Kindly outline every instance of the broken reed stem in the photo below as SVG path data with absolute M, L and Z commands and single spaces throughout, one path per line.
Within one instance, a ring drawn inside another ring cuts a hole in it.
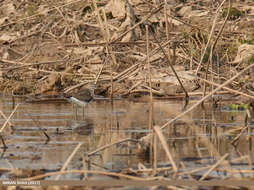
M 235 133 L 240 130 L 242 130 L 242 126 L 234 129 L 230 129 L 228 130 L 223 132 L 224 135 L 229 135 L 233 133 Z
M 105 9 L 102 9 L 103 14 L 105 23 L 106 36 L 107 34 L 106 39 L 106 46 L 108 50 L 108 52 L 111 57 L 114 64 L 114 65 L 118 65 L 116 59 L 115 54 L 116 53 L 112 52 L 112 46 L 110 44 L 110 32 L 108 24 L 107 15 L 106 17 Z M 111 77 L 112 79 L 112 76 Z
M 111 65 L 110 79 L 111 85 L 111 90 L 110 97 L 112 101 L 113 98 L 113 65 L 117 65 L 117 64 L 116 60 L 115 55 L 111 50 L 112 50 L 111 46 L 109 46 L 110 37 L 110 33 L 108 25 L 107 17 L 106 16 L 105 9 L 102 9 L 104 20 L 106 33 L 106 37 L 105 38 L 107 43 L 106 44 L 107 58 L 110 55 L 112 59 L 114 64 L 110 63 Z
M 153 137 L 153 175 L 154 177 L 157 173 L 157 135 L 153 135 L 154 139 Z
M 226 169 L 222 169 L 218 168 L 215 170 L 220 171 L 231 173 L 233 174 L 238 173 L 246 173 L 253 174 L 254 172 L 254 170 L 253 169 L 249 170 L 245 169 L 232 169 L 230 170 Z
M 230 142 L 232 145 L 236 145 L 236 143 L 239 139 L 240 137 L 243 133 L 248 127 L 246 126 L 247 127 L 242 127 L 241 132 Z
M 47 177 L 56 175 L 60 176 L 66 174 L 71 174 L 76 173 L 81 174 L 79 173 L 90 174 L 95 174 L 100 175 L 113 176 L 115 177 L 128 179 L 140 181 L 145 181 L 156 180 L 165 179 L 166 181 L 166 178 L 161 177 L 163 176 L 153 177 L 137 177 L 129 175 L 122 174 L 113 172 L 109 172 L 99 171 L 93 170 L 95 171 L 87 170 L 69 170 L 67 171 L 51 172 L 46 174 L 34 176 L 33 177 L 25 178 L 24 178 L 20 180 L 24 180 L 28 181 L 41 179 Z
M 238 94 L 249 98 L 254 99 L 254 96 L 249 95 L 240 91 L 239 91 L 226 87 L 221 88 L 224 89 L 232 93 Z M 211 81 L 198 77 L 197 78 L 201 80 L 202 80 L 207 83 L 211 85 L 218 86 L 216 87 L 220 86 L 220 84 L 215 83 Z
M 226 24 L 226 23 L 228 20 L 231 8 L 232 7 L 231 0 L 229 0 L 229 5 L 228 9 L 227 14 L 223 23 L 216 38 L 214 43 L 213 44 L 212 49 L 214 50 L 221 35 Z
M 102 22 L 100 14 L 98 9 L 97 4 L 95 1 L 96 0 L 93 0 L 93 2 L 97 16 L 97 20 L 99 24 L 101 32 L 103 37 L 106 42 L 106 48 L 107 56 L 105 57 L 104 58 L 104 59 L 103 63 L 100 69 L 98 74 L 97 75 L 95 80 L 95 84 L 97 84 L 99 77 L 101 74 L 105 64 L 106 64 L 108 58 L 108 47 L 109 37 L 108 33 L 110 32 L 106 31 L 108 32 L 105 32 L 103 23 Z M 104 13 L 105 15 L 105 12 Z
M 248 156 L 248 157 L 247 161 L 248 159 L 249 168 L 251 171 L 253 167 L 252 160 L 252 154 L 251 156 L 252 152 L 253 151 L 249 151 Z M 250 173 L 252 180 L 254 176 L 254 175 L 252 172 L 251 175 Z
M 60 172 L 63 172 L 65 170 L 69 163 L 72 159 L 73 157 L 79 149 L 83 143 L 79 143 L 68 158 L 61 169 Z M 60 173 L 57 177 L 56 175 L 56 180 L 59 180 L 62 174 Z
M 167 8 L 167 3 L 168 5 L 167 0 L 164 0 L 164 14 L 165 26 L 166 38 L 168 42 L 169 38 L 169 33 L 168 35 L 169 29 L 168 23 Z
M 188 171 L 184 171 L 177 174 L 181 175 L 192 174 L 205 170 L 210 168 L 210 166 L 206 166 L 204 167 L 195 169 Z M 248 156 L 243 156 L 239 158 L 236 158 L 230 161 L 232 164 L 232 162 L 241 161 L 245 159 L 248 159 Z M 223 162 L 225 163 L 221 163 L 221 165 L 225 165 L 227 163 Z
M 113 93 L 114 89 L 113 86 L 114 88 L 113 83 L 113 67 L 111 62 L 111 68 L 110 72 L 111 70 L 110 74 L 110 78 L 111 80 L 110 81 L 111 85 L 111 89 L 110 98 L 112 102 L 113 99 L 113 95 L 114 91 Z
M 229 155 L 227 152 L 223 157 L 219 160 L 205 173 L 199 180 L 200 181 L 204 180 L 210 173 L 224 161 Z
M 209 36 L 208 40 L 203 52 L 202 53 L 198 66 L 195 73 L 197 75 L 201 67 L 202 63 L 203 60 L 206 52 L 211 40 L 213 34 L 215 29 L 217 19 L 219 15 L 219 12 L 222 6 L 225 2 L 227 0 L 223 0 L 223 1 L 217 9 L 215 17 L 213 23 Z
M 180 114 L 178 115 L 174 118 L 165 123 L 162 127 L 161 125 L 161 129 L 163 129 L 176 120 L 180 118 L 195 108 L 208 98 L 216 92 L 232 82 L 234 80 L 247 71 L 254 66 L 254 64 L 251 64 L 240 72 L 238 73 L 234 76 L 219 86 L 215 89 L 213 90 L 200 100 L 198 101 L 190 107 Z
M 149 173 L 153 172 L 153 169 L 149 168 L 145 168 L 147 169 L 139 169 L 135 170 L 133 169 L 130 170 L 136 173 L 143 172 L 147 172 L 145 173 L 151 172 Z M 171 170 L 172 173 L 172 168 L 173 167 L 164 167 L 162 168 L 157 168 L 157 170 L 158 172 L 167 171 Z
M 87 156 L 91 156 L 97 153 L 98 152 L 99 152 L 114 145 L 129 141 L 132 141 L 138 143 L 138 140 L 133 139 L 129 138 L 124 139 L 120 140 L 119 141 L 108 144 L 101 147 L 87 154 Z
M 90 170 L 90 161 L 88 157 L 84 154 L 83 153 L 82 160 L 82 166 L 83 170 Z M 87 173 L 85 172 L 83 175 L 83 179 L 87 179 L 88 177 Z M 88 165 L 88 167 L 85 166 Z
M 14 126 L 9 120 L 4 113 L 0 110 L 0 113 L 5 120 L 8 121 L 9 126 Z
M 201 159 L 203 157 L 202 152 L 201 152 L 199 147 L 198 142 L 195 142 L 195 147 L 198 155 Z
M 106 32 L 105 32 L 103 23 L 101 19 L 100 13 L 98 9 L 97 4 L 95 0 L 93 0 L 94 9 L 95 9 L 97 16 L 97 20 L 100 26 L 101 31 L 102 35 L 103 36 L 105 41 L 107 41 L 106 34 Z
M 168 42 L 169 38 L 169 26 L 167 12 L 167 0 L 164 0 L 164 13 L 165 27 L 166 39 Z M 168 57 L 170 57 L 170 46 L 168 46 Z
M 184 21 L 179 18 L 167 13 L 167 17 L 171 17 L 170 18 L 179 22 L 192 28 L 201 31 L 199 30 L 203 31 L 201 30 L 205 31 L 203 29 L 189 23 Z M 146 4 L 148 4 L 153 7 L 156 8 L 157 6 L 148 2 L 147 0 L 143 0 L 141 1 L 145 1 Z
M 211 155 L 215 157 L 217 159 L 215 160 L 220 160 L 221 158 L 221 156 L 219 152 L 214 145 L 209 139 L 210 138 L 202 138 L 200 139 L 203 144 L 207 147 L 207 149 Z M 199 128 L 194 124 L 190 124 L 191 129 L 197 134 L 200 132 Z M 225 164 L 227 168 L 231 168 L 231 166 L 229 162 L 227 161 L 225 161 Z
M 152 128 L 153 112 L 153 100 L 152 91 L 151 74 L 151 69 L 149 53 L 149 30 L 148 25 L 145 25 L 146 33 L 146 45 L 147 61 L 147 66 L 149 78 L 149 88 L 150 86 L 149 92 L 150 100 L 149 111 L 149 115 L 148 128 L 151 132 Z M 153 150 L 152 146 L 153 148 L 153 138 L 151 138 L 150 147 L 149 146 L 150 150 L 150 155 L 152 155 Z M 152 163 L 152 156 L 150 156 L 150 163 Z
M 184 87 L 176 71 L 175 70 L 173 65 L 175 65 L 176 59 L 176 48 L 177 42 L 174 41 L 173 44 L 173 53 L 172 64 L 169 60 L 169 59 L 160 43 L 157 38 L 154 31 L 153 30 L 152 25 L 151 28 L 152 31 L 151 32 L 154 39 L 158 45 L 163 54 L 167 61 L 167 62 L 169 65 L 174 74 L 177 79 L 177 80 L 184 92 L 186 97 L 185 97 L 187 101 L 189 98 L 189 97 L 188 93 Z
M 185 166 L 184 162 L 180 162 L 180 164 L 183 170 L 186 170 L 186 166 Z M 194 178 L 189 174 L 187 174 L 188 178 L 192 180 L 194 180 Z M 181 176 L 181 175 L 180 174 L 180 176 Z
M 109 57 L 105 56 L 103 61 L 102 64 L 102 65 L 97 75 L 95 80 L 95 84 L 97 84 L 99 78 L 106 63 L 108 58 Z
M 146 62 L 147 56 L 141 61 L 141 62 L 131 66 L 120 73 L 117 76 L 113 77 L 113 79 L 114 81 L 125 75 L 126 76 L 127 74 L 127 77 L 129 72 L 133 72 L 133 70 L 138 68 L 138 67 Z M 159 47 L 156 47 L 149 52 L 149 56 L 152 56 L 156 54 L 160 49 Z M 169 40 L 160 46 L 165 47 L 170 44 L 171 41 Z
M 175 117 L 167 122 L 163 125 L 162 124 L 161 129 L 163 129 L 167 127 L 167 126 L 171 124 L 175 121 L 183 116 L 188 113 L 195 108 L 212 95 L 216 92 L 221 89 L 225 86 L 229 84 L 241 75 L 247 71 L 254 66 L 254 64 L 251 64 L 240 72 L 238 73 L 234 76 L 219 86 L 215 89 L 213 90 L 200 100 L 198 101 L 187 109 L 181 113 L 179 114 Z M 140 141 L 148 142 L 151 137 L 151 134 L 148 134 L 140 139 Z M 220 158 L 217 153 L 217 160 L 221 159 Z M 229 165 L 228 163 L 228 167 L 232 167 Z
M 179 186 L 175 187 L 177 186 L 168 185 L 167 188 L 167 189 L 174 190 L 188 190 L 188 188 L 180 188 Z M 194 190 L 194 189 L 193 188 L 193 190 Z
M 173 169 L 175 173 L 179 170 L 178 169 L 169 150 L 166 140 L 164 136 L 160 127 L 158 126 L 154 126 L 154 128 L 155 132 L 160 140 L 161 143 L 170 162 L 171 162 Z
M 151 68 L 149 54 L 149 34 L 148 25 L 146 25 L 146 37 L 147 45 L 146 43 L 147 57 L 147 65 L 149 77 L 149 85 L 150 89 L 149 87 L 150 93 L 150 109 L 151 107 L 150 112 L 151 110 L 150 115 L 152 117 L 149 117 L 149 128 L 151 131 L 152 127 L 152 119 L 153 105 L 153 101 L 152 88 L 151 73 Z
M 8 148 L 1 134 L 0 137 L 0 138 L 3 145 L 3 149 L 7 149 Z
M 21 103 L 18 103 L 15 108 L 14 108 L 12 112 L 9 116 L 10 117 L 6 118 L 6 120 L 2 127 L 1 126 L 0 133 L 2 133 L 4 129 L 7 125 L 8 123 L 9 125 L 9 121 L 13 115 L 14 114 Z M 12 126 L 11 124 L 10 126 Z
M 206 81 L 208 77 L 208 72 L 210 64 L 212 67 L 213 59 L 213 53 L 218 41 L 219 37 L 220 37 L 225 26 L 228 19 L 231 8 L 231 0 L 229 0 L 229 6 L 226 17 L 222 25 L 216 38 L 214 43 L 212 45 L 210 52 L 209 58 L 209 62 L 207 64 L 205 76 Z M 206 83 L 204 83 L 204 90 L 203 97 L 205 96 L 206 92 Z M 218 12 L 217 14 L 219 14 Z
M 152 16 L 158 12 L 163 8 L 163 3 L 159 5 L 159 6 L 152 10 L 151 11 L 150 13 L 143 17 L 141 21 L 137 23 L 133 26 L 131 27 L 126 31 L 120 35 L 116 39 L 111 41 L 110 43 L 113 43 L 117 41 L 127 34 L 127 33 L 131 31 L 141 24 L 143 23 Z
M 31 16 L 20 19 L 4 24 L 0 25 L 0 28 L 12 25 L 13 24 L 17 23 L 31 19 L 36 18 L 34 17 L 40 16 L 45 13 L 45 10 L 44 9 L 35 14 Z M 60 8 L 76 3 L 81 1 L 82 0 L 77 0 L 75 1 L 73 0 L 65 4 L 58 6 L 56 6 L 47 10 L 48 13 L 58 8 Z

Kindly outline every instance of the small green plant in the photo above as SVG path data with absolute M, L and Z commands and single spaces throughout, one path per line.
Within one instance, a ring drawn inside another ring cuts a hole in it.
M 203 60 L 204 63 L 208 62 L 210 58 L 210 55 L 211 47 L 208 47 L 205 53 Z M 217 58 L 217 57 L 214 53 L 212 56 L 212 62 L 216 62 Z
M 239 17 L 243 15 L 242 11 L 241 11 L 238 9 L 234 7 L 231 7 L 229 11 L 229 20 L 235 20 L 239 18 Z M 223 8 L 222 11 L 222 17 L 223 17 L 225 18 L 227 14 L 228 10 L 228 8 Z
M 230 110 L 245 110 L 250 106 L 247 104 L 230 104 L 229 106 Z
M 240 40 L 240 43 L 243 44 L 248 44 L 253 45 L 253 40 L 245 39 L 247 40 Z

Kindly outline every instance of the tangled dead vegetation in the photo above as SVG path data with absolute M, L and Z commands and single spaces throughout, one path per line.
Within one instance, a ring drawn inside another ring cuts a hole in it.
M 0 3 L 0 52 L 1 74 L 0 87 L 2 92 L 17 95 L 32 95 L 45 94 L 55 96 L 71 89 L 79 88 L 90 83 L 96 83 L 96 93 L 101 95 L 114 97 L 125 96 L 137 96 L 148 94 L 151 90 L 154 95 L 166 97 L 180 95 L 186 91 L 191 94 L 202 87 L 207 90 L 207 84 L 211 90 L 213 85 L 222 83 L 253 62 L 253 45 L 254 40 L 253 21 L 254 10 L 252 1 L 222 1 L 164 1 L 130 0 L 120 1 L 116 0 L 92 1 L 35 1 L 24 2 L 5 0 Z M 229 87 L 240 92 L 245 88 L 245 83 L 254 81 L 251 71 L 231 83 Z M 216 84 L 206 83 L 202 79 L 212 81 Z M 203 94 L 205 90 L 193 94 Z M 176 72 L 172 72 L 171 64 Z M 179 80 L 175 77 L 177 73 Z M 183 87 L 178 83 L 182 82 Z

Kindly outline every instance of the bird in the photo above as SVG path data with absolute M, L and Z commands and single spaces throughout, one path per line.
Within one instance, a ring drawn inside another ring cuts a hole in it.
M 92 94 L 91 94 L 89 90 L 84 90 L 86 91 L 77 92 L 79 93 L 73 94 L 71 95 L 66 97 L 69 102 L 76 104 L 82 107 L 85 107 L 86 106 L 94 99 Z
M 80 106 L 82 107 L 86 107 L 94 98 L 94 93 L 95 85 L 90 85 L 89 87 L 85 88 L 84 88 L 80 90 L 76 93 L 69 93 L 64 95 L 64 96 L 67 100 L 68 101 L 75 104 Z

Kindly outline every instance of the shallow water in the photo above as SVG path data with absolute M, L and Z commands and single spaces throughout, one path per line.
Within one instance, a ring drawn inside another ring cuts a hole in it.
M 0 168 L 34 170 L 43 170 L 43 172 L 55 171 L 59 171 L 78 143 L 83 143 L 81 147 L 76 154 L 66 169 L 81 169 L 88 166 L 83 164 L 82 159 L 84 155 L 102 146 L 122 139 L 129 138 L 138 139 L 146 134 L 150 131 L 148 127 L 149 115 L 149 103 L 146 101 L 140 102 L 136 102 L 124 100 L 116 100 L 113 103 L 107 100 L 100 100 L 92 102 L 84 109 L 80 107 L 76 107 L 67 102 L 51 103 L 25 103 L 23 100 L 15 98 L 15 103 L 21 103 L 16 112 L 11 119 L 11 123 L 15 126 L 12 133 L 8 127 L 4 129 L 3 137 L 8 148 L 6 150 L 1 149 L 2 153 L 0 158 Z M 182 162 L 189 170 L 216 163 L 215 152 L 208 149 L 202 139 L 208 139 L 214 146 L 221 156 L 228 153 L 231 160 L 247 154 L 252 161 L 253 155 L 245 134 L 240 138 L 239 145 L 235 148 L 229 143 L 237 135 L 233 133 L 228 134 L 224 132 L 244 125 L 244 111 L 223 111 L 219 108 L 214 110 L 211 105 L 205 104 L 206 109 L 198 108 L 193 111 L 171 125 L 164 132 L 170 150 L 176 162 Z M 102 151 L 91 157 L 91 169 L 98 170 L 120 171 L 125 168 L 137 168 L 138 163 L 142 161 L 137 156 L 137 145 L 134 143 L 123 143 L 123 144 L 111 147 Z M 162 125 L 183 111 L 184 102 L 180 101 L 175 101 L 155 100 L 153 108 L 153 121 L 154 125 Z M 11 114 L 13 107 L 12 98 L 7 96 L 0 96 L 0 109 L 4 112 L 7 117 Z M 165 167 L 170 165 L 164 151 L 161 147 L 159 142 L 157 159 L 160 166 Z M 1 174 L 1 179 L 13 177 L 25 177 L 30 176 L 23 173 L 19 174 L 11 172 L 5 172 Z M 242 162 L 237 162 L 234 167 L 250 169 L 249 162 L 245 160 Z M 63 175 L 61 179 L 80 179 L 81 175 L 76 174 Z M 91 123 L 90 127 L 85 127 L 80 130 L 72 129 L 77 127 L 84 122 Z M 41 130 L 46 131 L 50 138 L 49 142 Z M 199 129 L 195 131 L 189 125 L 195 126 Z M 2 126 L 5 121 L 2 117 L 0 122 Z M 143 163 L 150 168 L 148 161 Z M 55 179 L 55 177 L 45 178 L 47 179 Z M 192 101 L 189 106 L 194 103 Z

